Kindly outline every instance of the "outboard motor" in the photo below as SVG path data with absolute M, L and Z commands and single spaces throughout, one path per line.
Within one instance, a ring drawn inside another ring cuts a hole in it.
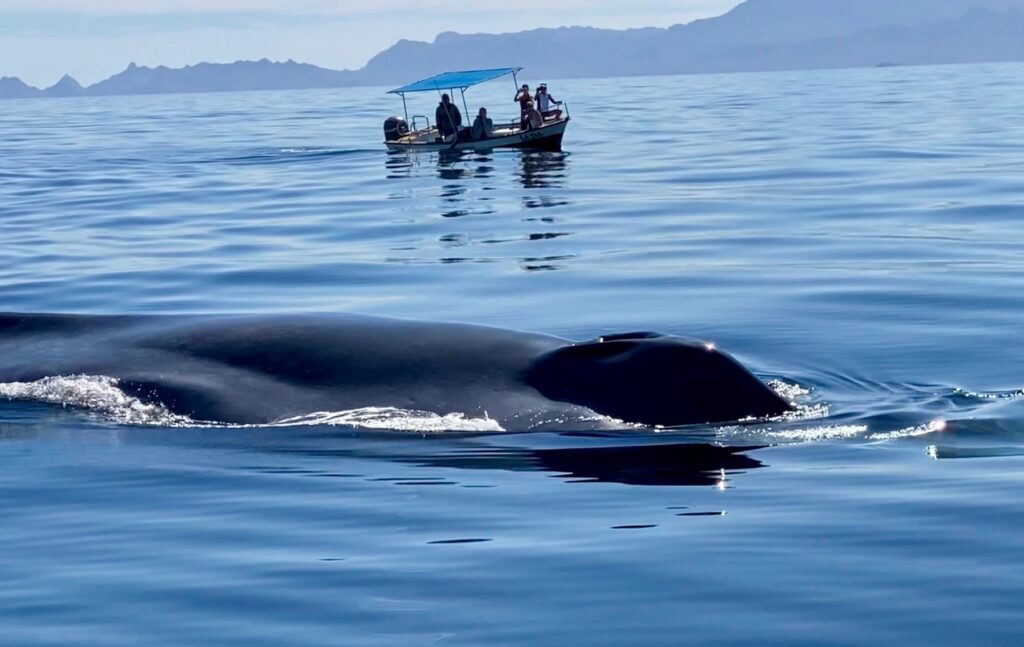
M 397 116 L 393 116 L 386 119 L 383 126 L 385 139 L 387 141 L 396 141 L 409 133 L 409 128 L 407 122 L 403 119 Z

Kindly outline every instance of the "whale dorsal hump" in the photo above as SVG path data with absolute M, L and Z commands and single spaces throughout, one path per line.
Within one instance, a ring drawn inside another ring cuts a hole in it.
M 707 342 L 647 333 L 630 333 L 603 337 L 596 341 L 572 344 L 544 354 L 532 365 L 526 376 L 527 383 L 549 399 L 585 406 L 598 413 L 627 422 L 659 426 L 677 426 L 731 421 L 780 415 L 792 407 L 733 358 Z

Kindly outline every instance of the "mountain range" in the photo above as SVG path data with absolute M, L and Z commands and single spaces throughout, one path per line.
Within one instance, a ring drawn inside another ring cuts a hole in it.
M 748 0 L 721 16 L 663 28 L 614 30 L 585 27 L 546 28 L 506 34 L 439 34 L 432 43 L 402 40 L 374 57 L 361 70 L 333 70 L 294 61 L 240 61 L 228 64 L 202 63 L 177 69 L 129 65 L 123 72 L 85 88 L 68 75 L 49 88 L 36 89 L 13 77 L 0 77 L 0 98 L 55 97 L 314 88 L 398 84 L 447 70 L 522 65 L 551 78 L 572 78 L 853 67 L 900 64 L 912 65 L 1024 60 L 1024 0 Z

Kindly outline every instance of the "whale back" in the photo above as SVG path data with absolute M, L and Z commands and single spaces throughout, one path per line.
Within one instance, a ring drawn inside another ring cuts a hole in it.
M 134 316 L 102 316 L 67 314 L 12 313 L 0 312 L 0 341 L 17 339 L 23 337 L 43 335 L 70 335 L 94 333 L 118 328 L 140 319 Z
M 96 376 L 114 379 L 122 391 L 149 404 L 160 404 L 170 412 L 200 421 L 258 424 L 325 411 L 342 411 L 373 407 L 506 419 L 515 427 L 522 416 L 552 408 L 518 378 L 524 368 L 540 354 L 568 342 L 555 337 L 463 324 L 422 322 L 357 315 L 225 316 L 139 316 L 121 317 L 0 313 L 0 383 L 30 382 L 53 376 Z
M 462 324 L 430 323 L 352 315 L 248 316 L 90 316 L 0 313 L 0 383 L 29 382 L 52 376 L 98 376 L 114 379 L 124 392 L 195 420 L 240 423 L 266 423 L 316 412 L 378 407 L 492 418 L 508 430 L 533 428 L 537 421 L 571 419 L 590 411 L 630 423 L 673 426 L 776 416 L 790 406 L 728 355 L 697 341 L 646 333 L 626 333 L 577 344 L 557 337 Z

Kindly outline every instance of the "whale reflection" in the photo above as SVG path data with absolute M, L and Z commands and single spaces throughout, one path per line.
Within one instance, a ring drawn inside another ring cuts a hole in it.
M 653 444 L 597 445 L 566 447 L 513 447 L 492 445 L 485 435 L 453 433 L 447 437 L 428 436 L 414 439 L 403 433 L 363 430 L 357 433 L 340 432 L 332 427 L 314 427 L 282 436 L 280 428 L 191 428 L 136 427 L 127 432 L 121 427 L 94 427 L 90 438 L 94 443 L 105 437 L 119 447 L 132 444 L 183 445 L 205 451 L 224 450 L 250 457 L 262 456 L 262 460 L 241 465 L 241 469 L 260 473 L 321 478 L 355 478 L 406 485 L 458 485 L 452 472 L 437 474 L 381 470 L 381 465 L 451 470 L 541 473 L 571 483 L 613 483 L 636 486 L 681 486 L 725 488 L 738 476 L 770 466 L 749 455 L 768 446 L 725 446 L 692 442 Z M 15 403 L 0 407 L 0 443 L 52 436 L 63 437 L 67 430 L 63 425 L 40 424 L 34 419 L 43 405 Z M 593 437 L 598 442 L 607 437 L 601 434 L 567 433 L 530 435 L 531 444 L 576 438 L 578 443 Z M 298 463 L 286 456 L 303 457 Z
M 640 486 L 691 486 L 722 487 L 724 477 L 764 467 L 764 463 L 745 454 L 764 448 L 760 446 L 727 447 L 708 444 L 679 443 L 672 444 L 560 448 L 554 449 L 478 448 L 418 456 L 400 457 L 397 461 L 418 466 L 478 470 L 493 470 L 550 472 L 567 481 L 579 483 L 615 483 Z

